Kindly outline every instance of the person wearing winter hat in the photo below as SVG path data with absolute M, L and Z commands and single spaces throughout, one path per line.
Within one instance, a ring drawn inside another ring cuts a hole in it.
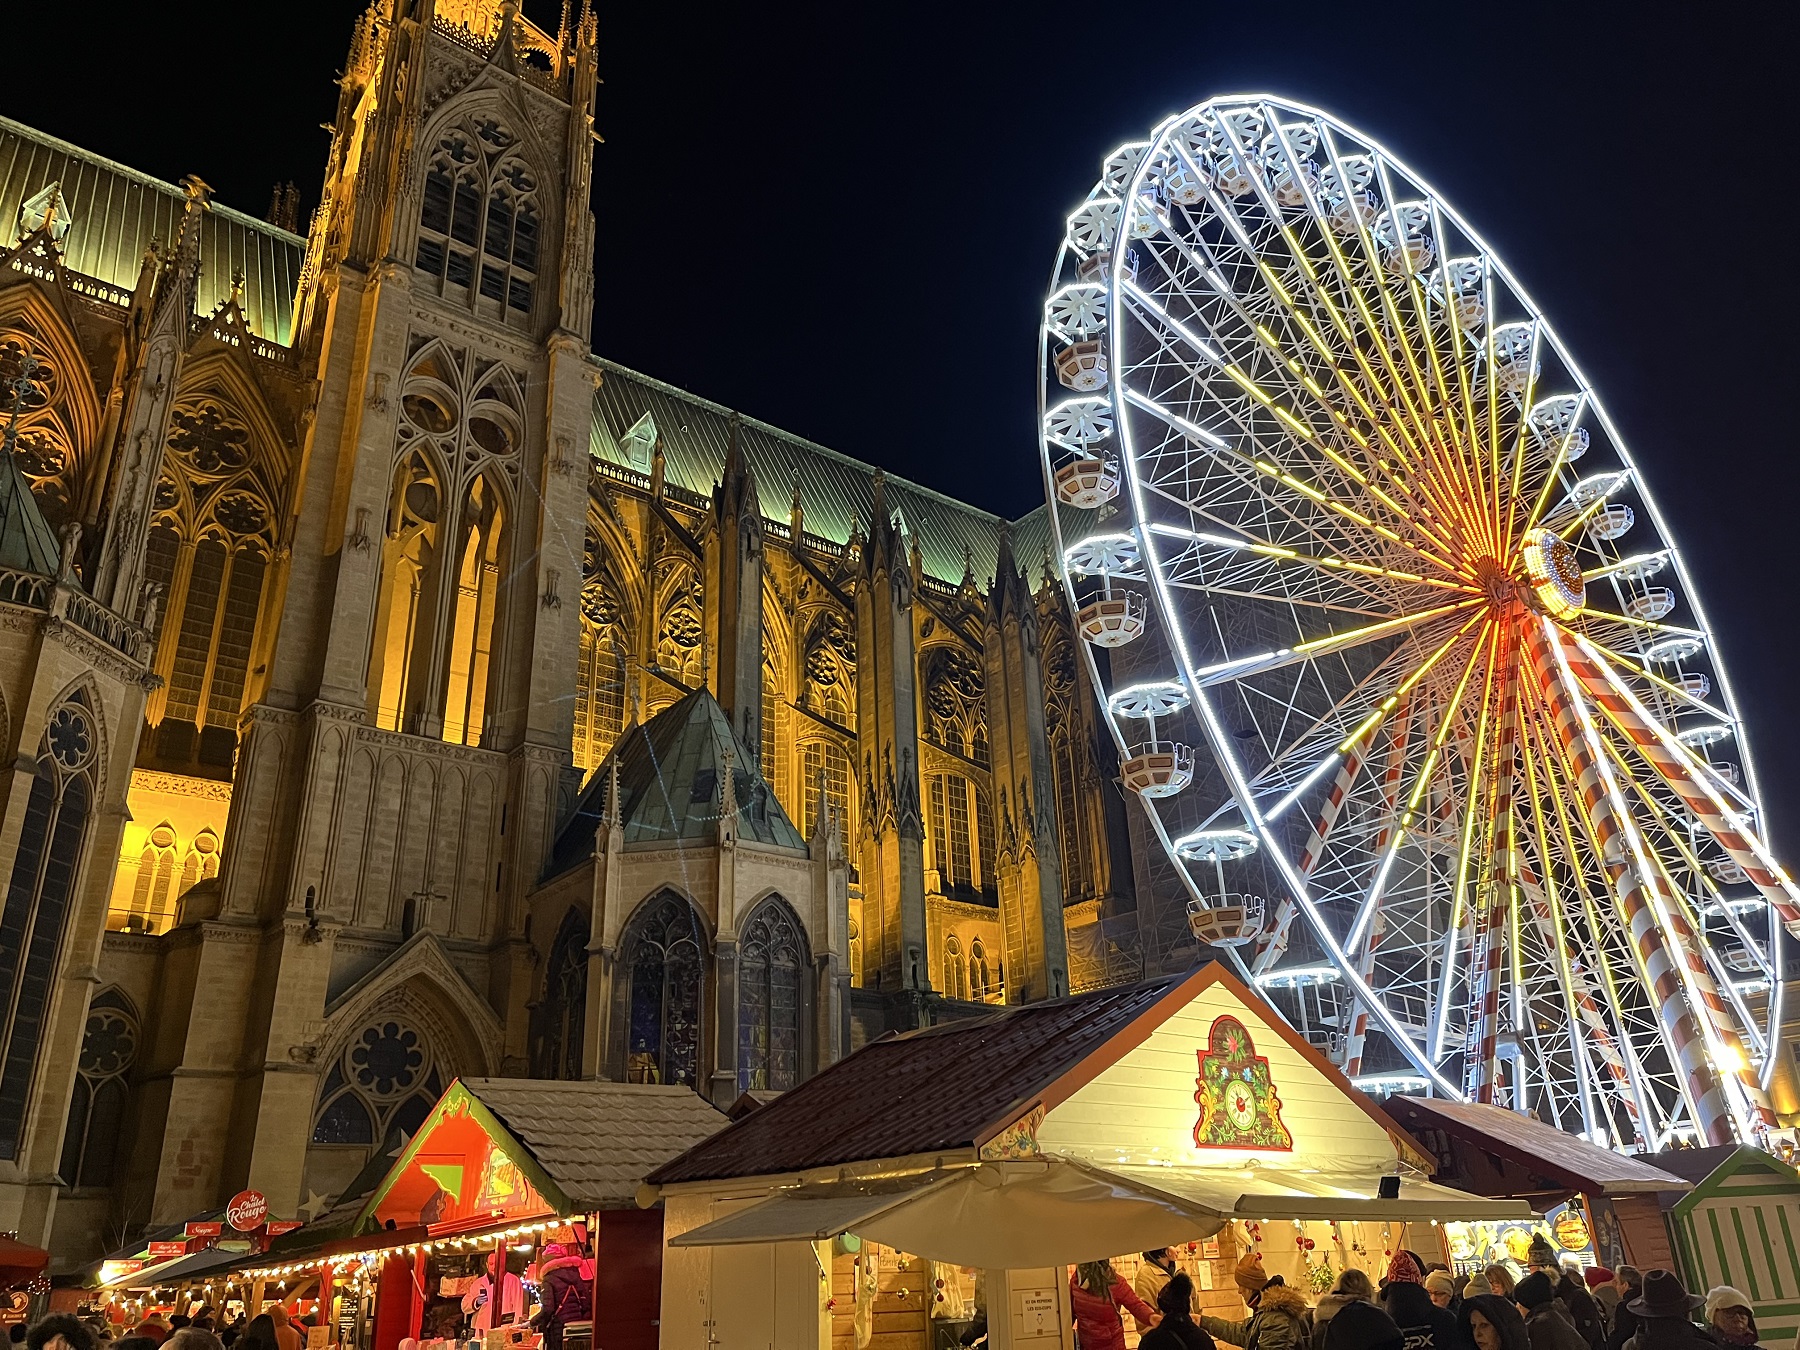
M 1341 1306 L 1328 1322 L 1321 1350 L 1404 1350 L 1407 1342 L 1402 1330 L 1388 1314 L 1371 1302 L 1354 1300 Z
M 1572 1260 L 1557 1272 L 1545 1271 L 1557 1280 L 1556 1295 L 1576 1329 L 1592 1350 L 1605 1350 L 1606 1327 L 1600 1306 L 1586 1286 L 1577 1263 Z
M 1723 1285 L 1712 1288 L 1705 1297 L 1704 1308 L 1708 1328 L 1718 1340 L 1728 1347 L 1750 1347 L 1758 1344 L 1758 1333 L 1750 1300 L 1740 1291 L 1730 1286 Z
M 1247 1350 L 1306 1350 L 1310 1312 L 1302 1293 L 1285 1285 L 1280 1276 L 1271 1277 L 1264 1271 L 1260 1254 L 1254 1252 L 1241 1259 L 1234 1272 L 1234 1280 L 1252 1312 L 1251 1317 L 1241 1320 L 1227 1320 L 1205 1315 L 1198 1320 L 1201 1328 L 1211 1336 Z
M 1608 1268 L 1596 1265 L 1585 1269 L 1583 1279 L 1595 1301 L 1603 1321 L 1609 1333 L 1619 1300 L 1619 1289 L 1615 1282 L 1615 1272 Z
M 1486 1268 L 1477 1268 L 1468 1277 L 1468 1281 L 1462 1292 L 1462 1296 L 1465 1301 L 1471 1297 L 1495 1295 L 1495 1291 L 1492 1287 Z
M 1530 1338 L 1524 1321 L 1516 1305 L 1502 1295 L 1488 1294 L 1466 1294 L 1458 1319 L 1464 1342 L 1475 1350 L 1530 1350 Z
M 1331 1291 L 1321 1296 L 1313 1312 L 1311 1343 L 1313 1350 L 1322 1350 L 1330 1320 L 1346 1305 L 1353 1302 L 1360 1302 L 1375 1306 L 1375 1291 L 1373 1283 L 1365 1272 L 1350 1266 L 1339 1275 Z
M 1550 1272 L 1553 1281 L 1559 1272 L 1555 1249 L 1541 1233 L 1533 1236 L 1528 1246 L 1527 1261 L 1528 1271 L 1544 1270 Z
M 1413 1253 L 1402 1250 L 1394 1253 L 1388 1268 L 1382 1294 L 1382 1306 L 1401 1331 L 1407 1350 L 1461 1350 L 1462 1338 L 1455 1315 L 1435 1303 L 1425 1287 L 1421 1268 Z
M 1158 1291 L 1158 1307 L 1162 1321 L 1144 1334 L 1139 1344 L 1139 1350 L 1216 1350 L 1214 1340 L 1192 1320 L 1193 1288 L 1191 1277 L 1177 1270 Z
M 1550 1275 L 1542 1270 L 1534 1270 L 1519 1282 L 1512 1296 L 1523 1315 L 1532 1350 L 1589 1350 L 1587 1343 L 1576 1330 L 1565 1309 L 1556 1297 L 1556 1287 Z
M 550 1242 L 543 1249 L 538 1269 L 541 1286 L 541 1310 L 532 1321 L 533 1328 L 541 1333 L 545 1350 L 561 1350 L 564 1329 L 569 1323 L 590 1321 L 593 1316 L 592 1294 L 594 1279 L 593 1264 L 585 1260 L 581 1249 L 573 1243 Z
M 1455 1279 L 1447 1271 L 1435 1270 L 1425 1276 L 1423 1284 L 1433 1303 L 1438 1307 L 1455 1314 L 1459 1304 Z

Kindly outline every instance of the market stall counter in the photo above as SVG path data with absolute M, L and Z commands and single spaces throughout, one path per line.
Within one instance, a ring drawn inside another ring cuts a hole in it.
M 1310 1297 L 1348 1264 L 1375 1271 L 1403 1247 L 1443 1259 L 1445 1221 L 1529 1219 L 1527 1203 L 1475 1196 L 1430 1182 L 1433 1159 L 1221 964 L 1186 975 L 1006 1010 L 876 1041 L 649 1175 L 665 1215 L 662 1316 L 663 1350 L 775 1345 L 791 1350 L 937 1350 L 982 1318 L 994 1348 L 1067 1346 L 1070 1335 L 1069 1265 L 1109 1257 L 1128 1279 L 1140 1253 L 1172 1247 L 1196 1282 L 1203 1311 L 1245 1317 L 1231 1272 L 1247 1252 Z
M 393 1350 L 412 1339 L 424 1350 L 478 1347 L 482 1350 L 654 1350 L 657 1344 L 657 1276 L 662 1240 L 662 1212 L 636 1206 L 637 1190 L 650 1169 L 725 1125 L 725 1117 L 688 1088 L 656 1085 L 468 1078 L 454 1082 L 349 1221 L 333 1215 L 333 1235 L 313 1251 L 296 1252 L 244 1272 L 265 1289 L 316 1277 L 322 1316 L 312 1338 L 353 1350 Z

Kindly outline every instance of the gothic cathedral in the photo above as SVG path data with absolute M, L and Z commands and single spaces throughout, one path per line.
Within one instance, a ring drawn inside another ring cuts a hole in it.
M 0 989 L 0 1227 L 52 1248 L 59 1270 L 254 1187 L 280 1216 L 317 1213 L 456 1076 L 598 1077 L 688 1084 L 723 1106 L 745 1091 L 779 1091 L 884 1031 L 1138 976 L 1128 821 L 1049 559 L 1042 512 L 1010 523 L 592 355 L 595 18 L 589 9 L 540 31 L 507 0 L 376 0 L 352 36 L 319 206 L 306 234 L 226 208 L 197 177 L 175 187 L 0 119 L 0 723 L 13 768 L 0 782 Z

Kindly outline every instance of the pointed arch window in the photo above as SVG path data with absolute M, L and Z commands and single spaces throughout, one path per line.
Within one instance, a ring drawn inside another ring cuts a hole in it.
M 535 172 L 517 152 L 514 135 L 496 120 L 468 121 L 443 133 L 428 161 L 423 186 L 414 266 L 447 286 L 459 287 L 495 304 L 509 320 L 527 319 L 534 305 L 542 228 Z
M 590 527 L 586 541 L 573 732 L 573 763 L 587 773 L 598 767 L 622 733 L 625 719 L 625 624 L 618 587 L 606 563 L 598 534 Z
M 966 1001 L 970 996 L 968 967 L 959 938 L 953 933 L 946 936 L 944 954 L 944 992 L 947 997 Z
M 439 541 L 443 493 L 433 460 L 419 448 L 405 453 L 392 478 L 388 521 L 383 546 L 383 582 L 376 619 L 370 682 L 378 725 L 389 730 L 404 730 L 417 708 L 419 692 L 429 678 L 429 633 L 435 612 L 439 575 Z
M 77 690 L 52 710 L 38 748 L 38 756 L 21 823 L 19 843 L 0 918 L 0 1030 L 0 1158 L 16 1158 L 49 1003 L 56 964 L 88 834 L 99 755 L 99 732 L 95 713 L 85 693 Z
M 545 1078 L 573 1080 L 581 1078 L 585 1036 L 589 930 L 587 919 L 573 908 L 565 917 L 550 950 L 543 998 L 536 1013 L 540 1027 L 537 1075 Z
M 185 402 L 172 411 L 164 468 L 154 499 L 156 514 L 146 542 L 146 576 L 163 594 L 154 667 L 166 682 L 147 702 L 146 719 L 155 730 L 150 759 L 171 768 L 193 765 L 216 777 L 228 775 L 234 762 L 238 725 L 250 688 L 250 672 L 274 529 L 273 501 L 247 420 L 219 398 L 202 397 Z
M 678 894 L 666 893 L 647 904 L 646 912 L 634 923 L 634 932 L 627 947 L 627 968 L 630 972 L 626 1072 L 628 1081 L 699 1086 L 701 1074 L 701 1025 L 707 944 L 692 906 Z
M 802 763 L 805 776 L 804 795 L 805 808 L 800 822 L 803 836 L 810 839 L 823 807 L 835 813 L 840 821 L 846 848 L 855 837 L 854 825 L 850 815 L 853 802 L 851 765 L 847 753 L 833 741 L 822 739 L 807 741 L 802 750 Z
M 444 739 L 469 745 L 483 743 L 502 570 L 506 515 L 497 487 L 485 474 L 471 482 L 464 505 L 450 639 L 449 666 L 444 712 Z
M 928 781 L 928 841 L 931 864 L 937 871 L 944 895 L 968 901 L 993 900 L 998 893 L 995 866 L 995 828 L 989 794 L 971 778 L 958 772 L 932 774 Z
M 743 932 L 739 953 L 739 1088 L 782 1091 L 797 1086 L 802 1076 L 805 1012 L 805 976 L 810 963 L 804 932 L 790 907 L 778 897 L 772 897 L 760 906 Z
M 522 435 L 520 382 L 510 370 L 479 355 L 421 337 L 401 384 L 397 443 L 382 550 L 382 570 L 369 653 L 368 695 L 371 717 L 383 728 L 474 746 L 486 743 L 506 662 L 504 635 L 508 589 L 505 582 L 512 545 L 511 499 L 519 489 Z
M 976 1001 L 996 1001 L 996 996 L 1001 992 L 993 970 L 990 966 L 983 941 L 978 937 L 972 941 L 969 962 L 969 977 L 971 985 L 971 996 Z
M 321 1087 L 315 1110 L 312 1143 L 330 1145 L 367 1145 L 394 1140 L 398 1133 L 416 1130 L 444 1089 L 443 1077 L 430 1040 L 402 1016 L 378 1016 L 358 1030 L 332 1064 Z
M 130 1000 L 116 987 L 100 991 L 90 1003 L 72 1096 L 59 1172 L 64 1183 L 73 1187 L 105 1187 L 112 1184 L 120 1139 L 125 1127 L 129 1076 L 136 1058 L 140 1035 L 138 1015 Z

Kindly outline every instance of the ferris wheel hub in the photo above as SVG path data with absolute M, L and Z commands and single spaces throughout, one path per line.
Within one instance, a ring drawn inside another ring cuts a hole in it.
M 1585 582 L 1580 563 L 1571 547 L 1553 531 L 1539 527 L 1527 535 L 1522 552 L 1525 571 L 1538 607 L 1552 616 L 1558 618 L 1578 612 L 1585 602 Z

